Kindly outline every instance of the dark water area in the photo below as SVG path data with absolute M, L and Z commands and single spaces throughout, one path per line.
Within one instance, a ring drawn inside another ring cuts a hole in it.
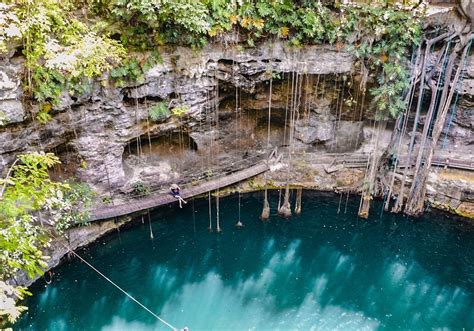
M 190 201 L 183 209 L 167 206 L 153 213 L 151 226 L 155 239 L 150 239 L 150 224 L 146 221 L 105 238 L 78 253 L 129 293 L 177 328 L 187 327 L 191 330 L 427 330 L 435 329 L 474 330 L 474 226 L 472 222 L 439 213 L 430 213 L 418 219 L 383 213 L 381 203 L 375 201 L 368 221 L 356 218 L 359 201 L 359 197 L 349 197 L 346 211 L 346 199 L 333 194 L 327 195 L 304 191 L 302 214 L 285 221 L 275 214 L 279 194 L 273 191 L 270 202 L 273 214 L 268 222 L 259 221 L 264 193 L 243 195 L 241 202 L 241 219 L 245 227 L 238 230 L 234 226 L 238 218 L 238 196 L 220 198 L 221 233 L 209 232 L 208 200 Z M 169 329 L 78 259 L 71 259 L 55 269 L 52 283 L 38 282 L 30 288 L 34 295 L 27 300 L 28 311 L 15 326 L 15 330 L 164 330 Z M 215 227 L 215 201 L 213 201 L 213 227 Z

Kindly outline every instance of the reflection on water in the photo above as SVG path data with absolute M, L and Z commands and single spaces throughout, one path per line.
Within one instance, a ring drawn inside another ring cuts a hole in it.
M 474 227 L 466 222 L 437 215 L 414 221 L 398 215 L 382 215 L 375 211 L 372 219 L 363 221 L 356 218 L 358 199 L 349 199 L 347 214 L 336 215 L 338 199 L 333 196 L 322 196 L 305 192 L 302 215 L 286 221 L 273 215 L 269 223 L 258 221 L 262 200 L 259 194 L 242 199 L 242 219 L 246 227 L 236 231 L 237 200 L 233 197 L 221 200 L 222 233 L 208 233 L 207 201 L 196 201 L 194 216 L 191 202 L 182 210 L 167 208 L 155 214 L 152 225 L 155 239 L 151 241 L 146 224 L 138 226 L 111 237 L 80 253 L 93 264 L 151 309 L 179 328 L 187 326 L 192 330 L 285 330 L 290 329 L 313 330 L 434 329 L 472 329 L 474 325 L 474 244 L 472 238 Z M 70 261 L 56 270 L 52 285 L 36 284 L 32 289 L 35 295 L 28 300 L 29 311 L 17 325 L 20 330 L 165 330 L 164 326 L 79 261 Z

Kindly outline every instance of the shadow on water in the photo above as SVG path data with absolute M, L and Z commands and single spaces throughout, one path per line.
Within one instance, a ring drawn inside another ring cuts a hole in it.
M 304 191 L 302 214 L 287 220 L 275 216 L 278 192 L 272 192 L 270 198 L 273 213 L 269 222 L 262 222 L 258 219 L 262 206 L 262 193 L 242 195 L 241 219 L 246 227 L 237 230 L 238 201 L 236 196 L 221 198 L 221 233 L 209 232 L 208 200 L 196 200 L 194 216 L 191 202 L 182 210 L 173 205 L 161 208 L 152 214 L 154 239 L 150 239 L 147 222 L 123 231 L 120 242 L 116 236 L 109 236 L 79 253 L 100 270 L 150 308 L 178 327 L 189 326 L 191 330 L 294 329 L 392 329 L 473 328 L 474 260 L 473 224 L 441 213 L 431 213 L 415 220 L 398 215 L 380 213 L 382 205 L 376 202 L 368 221 L 356 218 L 359 197 L 349 197 L 346 214 L 344 198 L 338 215 L 339 196 Z M 39 282 L 32 287 L 34 296 L 28 300 L 29 311 L 17 325 L 17 329 L 94 330 L 138 330 L 163 329 L 162 325 L 83 264 L 75 260 L 65 263 L 55 270 L 54 282 L 49 285 Z M 213 201 L 213 226 L 215 230 L 215 201 Z

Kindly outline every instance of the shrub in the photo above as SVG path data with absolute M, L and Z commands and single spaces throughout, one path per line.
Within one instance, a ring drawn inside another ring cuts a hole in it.
M 151 188 L 146 184 L 140 181 L 139 181 L 132 183 L 132 194 L 136 196 L 146 196 L 150 194 L 151 192 Z

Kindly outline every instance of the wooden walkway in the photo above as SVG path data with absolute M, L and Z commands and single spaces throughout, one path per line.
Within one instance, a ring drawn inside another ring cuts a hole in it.
M 309 153 L 302 157 L 314 164 L 329 164 L 333 166 L 342 165 L 346 168 L 365 168 L 369 159 L 369 154 L 361 153 L 335 153 L 313 154 Z M 443 167 L 474 171 L 474 159 L 468 160 L 463 160 L 446 157 L 442 157 L 434 156 L 431 165 L 433 167 Z M 397 165 L 398 168 L 405 168 L 407 163 L 407 155 L 401 155 Z M 416 165 L 416 157 L 412 157 L 411 162 L 411 166 Z M 303 154 L 295 154 L 300 156 Z
M 91 216 L 90 221 L 95 221 L 113 218 L 156 207 L 172 203 L 177 203 L 177 200 L 168 193 L 157 192 L 152 195 L 141 199 L 127 202 L 119 205 L 102 207 L 91 211 Z M 262 162 L 243 170 L 233 173 L 223 177 L 214 179 L 196 186 L 182 187 L 181 195 L 185 200 L 193 197 L 237 183 L 267 171 L 269 168 L 266 162 Z

